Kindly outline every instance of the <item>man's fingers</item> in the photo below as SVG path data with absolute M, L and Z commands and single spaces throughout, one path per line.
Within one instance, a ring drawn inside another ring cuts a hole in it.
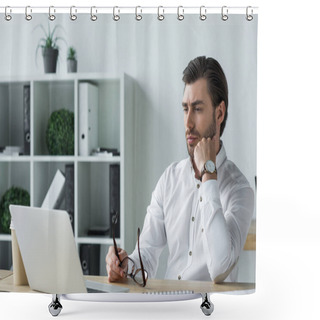
M 121 276 L 117 273 L 112 270 L 110 270 L 110 272 L 108 274 L 109 281 L 116 281 L 121 279 Z

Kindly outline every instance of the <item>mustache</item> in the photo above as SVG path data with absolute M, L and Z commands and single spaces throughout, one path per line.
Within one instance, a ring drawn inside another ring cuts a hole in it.
M 199 132 L 195 130 L 191 130 L 190 132 L 190 130 L 186 130 L 185 134 L 186 136 L 191 135 L 196 137 L 200 137 L 200 136 Z

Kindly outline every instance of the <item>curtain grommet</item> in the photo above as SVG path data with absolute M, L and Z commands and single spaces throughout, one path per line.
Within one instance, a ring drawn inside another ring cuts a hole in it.
M 10 21 L 12 20 L 12 16 L 8 13 L 9 9 L 11 14 L 12 10 L 10 8 L 10 6 L 6 6 L 5 9 L 5 19 L 6 21 Z
M 179 6 L 177 10 L 177 19 L 180 21 L 184 20 L 184 10 L 183 6 Z
M 50 6 L 49 9 L 49 19 L 50 21 L 54 21 L 56 18 L 56 17 L 52 12 L 52 10 L 55 14 L 55 11 L 54 6 Z
M 223 6 L 221 10 L 221 18 L 223 21 L 227 21 L 228 19 L 228 10 L 227 6 Z
M 94 6 L 92 6 L 90 10 L 90 17 L 91 21 L 96 21 L 98 17 L 97 16 L 96 14 L 93 14 L 93 9 L 97 8 Z M 97 13 L 97 10 L 95 10 L 96 12 L 94 13 Z
M 78 15 L 74 14 L 77 13 L 77 10 L 75 6 L 71 6 L 70 9 L 70 20 L 73 21 L 77 20 L 77 16 Z M 75 12 L 75 13 L 73 13 L 73 8 Z
M 119 16 L 120 11 L 118 7 L 119 6 L 115 6 L 114 8 L 113 6 L 113 20 L 115 21 L 119 21 L 120 19 L 120 14 Z M 117 8 L 118 13 L 116 14 L 115 12 Z
M 32 13 L 32 10 L 30 6 L 26 6 L 25 11 L 25 19 L 28 21 L 32 20 L 32 15 L 29 13 Z
M 139 21 L 143 20 L 142 19 L 142 10 L 140 6 L 137 6 L 135 9 L 136 20 Z M 140 14 L 138 14 L 138 9 L 140 9 Z
M 246 20 L 248 21 L 252 21 L 253 19 L 253 10 L 251 6 L 248 6 L 246 9 Z M 249 9 L 251 9 L 251 13 L 249 15 Z
M 206 6 L 201 6 L 200 9 L 200 17 L 199 17 L 201 21 L 205 21 L 207 18 L 207 14 L 206 16 L 207 10 L 205 7 Z
M 157 18 L 159 21 L 163 21 L 165 17 L 164 15 L 164 11 L 163 6 L 159 6 L 158 9 L 158 13 L 156 14 L 158 14 Z M 160 15 L 160 7 L 162 9 L 162 13 Z

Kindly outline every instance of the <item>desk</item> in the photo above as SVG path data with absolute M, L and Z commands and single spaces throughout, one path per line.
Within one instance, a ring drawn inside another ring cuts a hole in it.
M 146 287 L 140 287 L 133 282 L 131 278 L 126 278 L 117 283 L 113 282 L 110 284 L 128 288 L 130 293 L 148 293 L 157 292 L 180 291 L 192 291 L 195 293 L 221 293 L 243 291 L 252 292 L 255 288 L 255 283 L 228 283 L 214 284 L 213 282 L 205 281 L 168 280 L 158 279 L 148 279 Z M 0 291 L 11 292 L 24 292 L 37 293 L 37 291 L 31 290 L 29 286 L 15 286 L 13 283 L 13 277 L 12 273 L 0 270 L 0 276 L 3 274 L 8 275 L 3 278 L 0 277 Z M 107 276 L 85 276 L 85 279 L 106 283 L 110 283 Z

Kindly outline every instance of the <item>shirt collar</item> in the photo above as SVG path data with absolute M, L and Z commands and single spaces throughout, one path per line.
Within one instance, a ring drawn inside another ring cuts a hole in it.
M 221 166 L 226 159 L 227 158 L 226 154 L 226 150 L 225 149 L 222 141 L 220 139 L 220 148 L 219 152 L 216 157 L 216 163 L 217 169 Z

